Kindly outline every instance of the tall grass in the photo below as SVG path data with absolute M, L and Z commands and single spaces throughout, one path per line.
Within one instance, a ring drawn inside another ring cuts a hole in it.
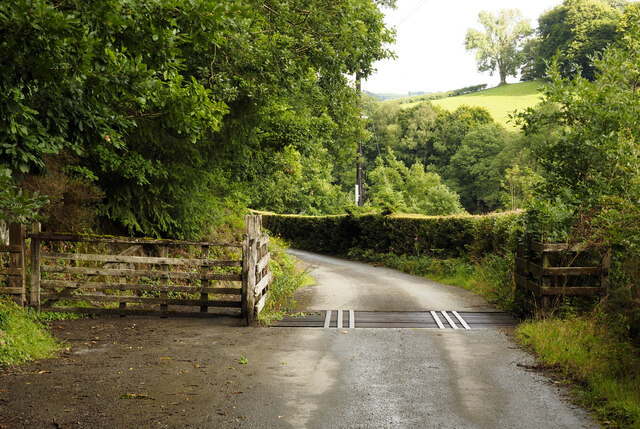
M 516 334 L 518 342 L 536 354 L 541 362 L 560 373 L 578 386 L 576 392 L 579 402 L 589 408 L 609 427 L 630 428 L 640 428 L 640 353 L 624 337 L 616 332 L 600 313 L 596 312 L 588 316 L 573 317 L 566 319 L 552 318 L 528 321 L 519 326 Z
M 0 298 L 0 366 L 15 365 L 36 359 L 51 357 L 59 347 L 59 343 L 38 320 L 34 312 L 28 309 L 23 309 L 7 299 Z

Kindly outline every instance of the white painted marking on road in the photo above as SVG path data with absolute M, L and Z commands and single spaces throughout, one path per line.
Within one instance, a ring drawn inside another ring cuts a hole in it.
M 354 329 L 355 327 L 355 314 L 354 310 L 349 310 L 349 327 L 350 329 Z
M 343 327 L 343 310 L 337 310 L 337 327 L 338 329 L 342 329 Z
M 324 328 L 328 328 L 330 327 L 330 323 L 332 312 L 332 310 L 327 310 L 326 313 L 324 325 Z
M 453 329 L 459 329 L 458 327 L 449 316 L 446 311 L 441 311 L 441 313 L 446 319 Z
M 440 329 L 445 329 L 444 325 L 443 324 L 437 315 L 435 311 L 430 311 L 431 314 Z
M 465 329 L 471 329 L 470 327 L 463 318 L 459 315 L 457 311 L 452 311 L 452 312 L 462 325 Z

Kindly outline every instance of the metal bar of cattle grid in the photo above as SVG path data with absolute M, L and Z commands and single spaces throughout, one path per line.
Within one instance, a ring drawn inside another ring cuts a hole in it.
M 441 311 L 441 313 L 446 319 L 453 329 L 459 329 L 458 327 L 449 316 L 446 311 Z
M 330 327 L 330 323 L 332 312 L 332 310 L 327 310 L 326 312 L 324 324 L 324 328 L 328 328 Z
M 445 328 L 441 321 L 437 315 L 435 311 L 430 311 L 430 313 L 434 319 L 440 329 L 445 329 Z
M 337 327 L 338 329 L 342 329 L 343 325 L 343 310 L 337 310 Z
M 471 329 L 470 327 L 463 318 L 459 315 L 457 311 L 452 311 L 452 312 L 462 325 L 465 329 Z
M 355 314 L 354 310 L 349 310 L 349 327 L 350 329 L 354 329 L 355 327 Z

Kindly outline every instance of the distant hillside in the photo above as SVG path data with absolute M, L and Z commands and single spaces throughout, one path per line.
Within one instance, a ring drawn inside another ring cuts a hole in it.
M 539 88 L 545 83 L 541 81 L 534 81 L 521 83 L 511 84 L 460 96 L 432 99 L 431 103 L 452 111 L 462 105 L 478 106 L 486 108 L 497 122 L 502 124 L 507 128 L 515 128 L 513 124 L 508 121 L 508 115 L 515 110 L 521 111 L 528 107 L 532 107 L 536 105 L 540 102 Z M 409 107 L 425 101 L 422 95 L 417 97 L 405 98 L 400 101 L 403 107 Z M 394 100 L 397 102 L 401 100 Z
M 418 96 L 425 94 L 425 91 L 417 91 L 415 92 L 409 91 L 408 95 L 404 94 L 390 93 L 375 93 L 367 91 L 364 91 L 365 94 L 378 100 L 379 101 L 385 101 L 403 99 Z

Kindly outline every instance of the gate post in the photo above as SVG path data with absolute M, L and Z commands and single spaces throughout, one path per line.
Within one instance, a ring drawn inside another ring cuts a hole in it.
M 262 227 L 262 219 L 261 215 L 247 215 L 245 218 L 245 231 L 243 245 L 242 274 L 242 299 L 241 316 L 247 319 L 247 324 L 251 324 L 254 320 L 255 302 L 255 294 L 254 290 L 256 283 L 257 246 L 258 240 L 260 238 Z
M 22 307 L 25 303 L 26 297 L 26 287 L 25 268 L 24 264 L 25 260 L 24 248 L 25 244 L 25 226 L 17 223 L 13 223 L 9 225 L 9 245 L 11 250 L 9 254 L 9 269 L 11 273 L 9 277 L 9 288 L 18 291 L 14 296 L 14 301 Z
M 32 236 L 31 239 L 30 249 L 31 257 L 31 271 L 30 294 L 30 305 L 38 311 L 40 310 L 41 277 L 40 262 L 41 240 Z M 32 225 L 32 234 L 39 234 L 41 231 L 41 226 L 39 222 L 37 222 Z

